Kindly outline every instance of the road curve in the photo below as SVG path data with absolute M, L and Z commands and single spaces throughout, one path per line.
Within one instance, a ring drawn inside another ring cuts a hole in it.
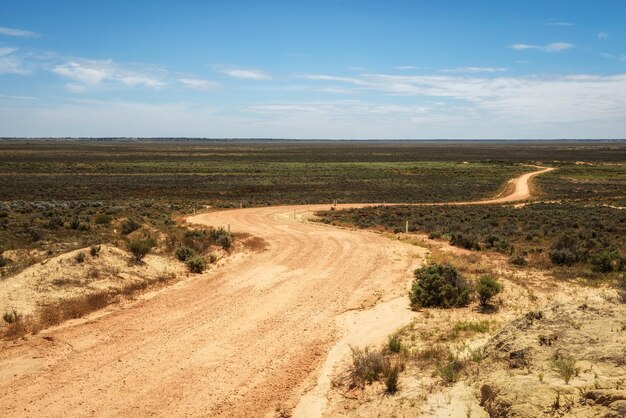
M 411 272 L 421 261 L 422 250 L 364 231 L 353 231 L 299 221 L 305 212 L 329 208 L 328 204 L 240 209 L 196 215 L 187 219 L 191 223 L 217 226 L 230 225 L 234 232 L 246 232 L 263 238 L 267 244 L 265 251 L 239 253 L 229 258 L 218 269 L 196 276 L 121 308 L 115 307 L 78 323 L 59 327 L 18 342 L 0 344 L 0 416 L 14 417 L 39 416 L 59 417 L 112 416 L 223 416 L 246 417 L 267 415 L 281 405 L 292 408 L 305 389 L 316 384 L 316 374 L 334 343 L 339 337 L 335 320 L 343 312 L 375 305 L 378 301 L 404 297 Z M 487 204 L 510 202 L 529 198 L 528 179 L 550 169 L 543 169 L 515 179 L 515 190 L 511 195 L 481 202 Z M 372 204 L 350 204 L 338 208 L 368 206 Z

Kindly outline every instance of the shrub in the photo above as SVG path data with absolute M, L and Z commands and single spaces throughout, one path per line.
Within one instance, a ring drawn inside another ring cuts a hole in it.
M 368 383 L 378 380 L 385 368 L 385 360 L 383 354 L 378 350 L 372 350 L 368 347 L 362 350 L 358 348 L 351 347 L 353 362 L 350 372 L 351 379 L 354 386 L 361 387 Z
M 92 245 L 90 248 L 90 255 L 93 257 L 98 257 L 101 249 L 101 247 L 99 244 L 98 246 Z
M 101 225 L 107 225 L 111 223 L 113 219 L 112 216 L 111 216 L 107 214 L 98 214 L 95 218 L 95 223 Z
M 151 249 L 155 247 L 155 243 L 154 239 L 147 239 L 143 240 L 132 240 L 127 243 L 127 249 L 131 254 L 135 262 L 139 262 L 149 253 Z
M 620 270 L 622 268 L 621 263 L 622 262 L 621 258 L 617 253 L 608 251 L 603 251 L 598 253 L 593 254 L 589 259 L 593 271 L 603 273 L 607 273 Z
M 177 248 L 175 252 L 175 254 L 176 258 L 180 261 L 186 261 L 196 254 L 194 250 L 190 248 L 185 246 L 180 246 L 182 247 Z
M 11 324 L 20 322 L 22 319 L 24 317 L 15 310 L 10 311 L 12 312 L 5 312 L 3 315 L 3 319 L 6 323 Z
M 75 256 L 75 261 L 78 263 L 83 263 L 85 260 L 85 254 L 81 251 L 82 252 L 78 252 Z
M 121 224 L 121 228 L 120 231 L 122 235 L 127 235 L 137 230 L 141 227 L 141 224 L 134 220 L 129 218 Z
M 0 253 L 0 269 L 8 264 L 8 259 L 6 258 Z
M 451 352 L 450 351 L 446 360 L 437 364 L 435 370 L 436 375 L 440 377 L 444 382 L 446 384 L 450 384 L 454 383 L 458 381 L 464 368 L 464 362 Z
M 509 258 L 509 262 L 514 265 L 519 266 L 526 266 L 527 264 L 527 260 L 522 255 L 518 254 L 516 255 L 514 255 Z
M 572 377 L 577 376 L 579 372 L 579 368 L 576 367 L 576 360 L 573 356 L 567 355 L 561 355 L 554 358 L 552 362 L 555 370 L 559 376 L 563 378 L 565 383 L 568 384 Z
M 204 257 L 200 256 L 195 256 L 187 260 L 187 266 L 190 272 L 195 273 L 202 273 L 206 267 L 206 260 Z
M 402 366 L 396 362 L 386 361 L 387 364 L 385 365 L 384 376 L 385 391 L 389 394 L 393 394 L 397 392 L 399 387 L 399 374 L 401 370 Z
M 214 264 L 217 260 L 218 259 L 216 255 L 212 253 L 210 255 L 209 253 L 208 260 L 207 260 L 210 264 Z
M 477 238 L 473 235 L 464 234 L 460 233 L 452 233 L 450 240 L 450 244 L 456 246 L 464 248 L 470 250 L 475 250 L 477 251 L 481 249 Z
M 476 285 L 476 291 L 478 295 L 480 304 L 483 308 L 489 305 L 490 300 L 496 295 L 500 293 L 503 289 L 503 285 L 492 276 L 488 275 L 482 275 L 479 279 Z
M 390 335 L 389 334 L 387 347 L 390 353 L 399 353 L 402 349 L 402 343 L 400 337 L 398 333 L 393 333 L 395 334 Z
M 467 306 L 471 300 L 473 290 L 469 282 L 459 274 L 455 267 L 445 264 L 436 264 L 415 270 L 415 279 L 412 285 L 410 296 L 411 303 L 413 308 L 420 307 L 439 307 L 446 308 Z
M 559 265 L 570 265 L 580 260 L 579 246 L 576 240 L 571 235 L 562 235 L 554 242 L 549 253 L 550 258 L 553 263 Z
M 626 303 L 626 276 L 622 275 L 621 275 L 618 280 L 617 285 L 618 298 L 619 302 L 624 303 Z

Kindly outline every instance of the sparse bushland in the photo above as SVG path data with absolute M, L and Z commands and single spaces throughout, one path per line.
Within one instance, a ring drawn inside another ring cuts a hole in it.
M 450 265 L 435 264 L 415 270 L 415 279 L 412 285 L 410 295 L 411 304 L 414 309 L 422 307 L 431 307 L 450 308 L 467 306 L 470 302 L 472 297 L 473 289 L 471 285 L 458 271 L 458 270 Z
M 537 268 L 552 267 L 557 273 L 562 271 L 566 275 L 579 273 L 592 278 L 603 278 L 608 273 L 618 272 L 626 267 L 626 242 L 623 238 L 626 234 L 626 215 L 623 210 L 605 206 L 596 206 L 575 202 L 557 203 L 532 203 L 519 208 L 511 206 L 477 205 L 465 207 L 459 206 L 407 206 L 379 207 L 319 212 L 320 221 L 329 224 L 354 226 L 392 231 L 409 221 L 409 232 L 426 232 L 430 239 L 447 239 L 454 245 L 471 250 L 494 251 L 509 255 L 511 264 L 519 266 L 526 265 Z
M 150 252 L 150 250 L 156 246 L 155 240 L 151 238 L 145 239 L 138 239 L 132 240 L 127 243 L 127 248 L 129 252 L 132 256 L 133 261 L 137 263 L 141 262 L 146 255 Z
M 503 290 L 503 284 L 494 277 L 490 275 L 482 275 L 478 280 L 475 287 L 478 295 L 480 305 L 483 309 L 489 306 L 492 298 L 498 294 Z

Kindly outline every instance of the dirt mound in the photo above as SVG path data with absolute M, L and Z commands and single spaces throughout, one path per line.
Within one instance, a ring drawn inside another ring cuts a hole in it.
M 536 417 L 545 415 L 568 416 L 601 416 L 605 417 L 624 416 L 625 401 L 626 351 L 626 306 L 598 302 L 591 306 L 585 303 L 556 305 L 550 308 L 531 312 L 507 325 L 487 343 L 485 347 L 487 370 L 479 380 L 482 405 L 492 417 Z
M 90 247 L 69 252 L 46 260 L 30 267 L 16 275 L 5 279 L 0 287 L 0 312 L 15 310 L 20 313 L 26 315 L 33 313 L 39 306 L 57 302 L 57 301 L 100 291 L 120 288 L 135 283 L 150 281 L 163 275 L 181 274 L 184 270 L 184 266 L 158 255 L 149 255 L 139 264 L 132 262 L 127 252 L 115 247 L 102 245 L 97 256 L 90 255 Z M 84 257 L 83 261 L 79 261 L 81 252 Z

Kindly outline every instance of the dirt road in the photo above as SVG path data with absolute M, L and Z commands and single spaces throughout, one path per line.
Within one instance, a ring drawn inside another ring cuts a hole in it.
M 234 231 L 247 232 L 263 238 L 269 244 L 264 252 L 236 254 L 215 271 L 194 277 L 143 299 L 43 333 L 18 342 L 0 344 L 0 416 L 82 417 L 87 416 L 264 416 L 280 405 L 292 408 L 305 390 L 314 387 L 327 355 L 341 337 L 336 320 L 340 315 L 385 301 L 391 302 L 403 299 L 411 272 L 422 260 L 423 250 L 364 231 L 350 231 L 300 221 L 306 210 L 328 209 L 328 205 L 241 209 L 203 214 L 189 218 L 188 222 L 218 226 L 230 224 Z M 503 203 L 528 197 L 528 180 L 546 169 L 517 178 L 514 194 L 484 203 Z M 376 329 L 378 321 L 366 320 L 361 326 L 368 327 L 366 334 L 384 334 L 388 329 Z M 396 303 L 390 314 L 406 315 L 409 307 Z M 380 321 L 386 328 L 393 321 Z

